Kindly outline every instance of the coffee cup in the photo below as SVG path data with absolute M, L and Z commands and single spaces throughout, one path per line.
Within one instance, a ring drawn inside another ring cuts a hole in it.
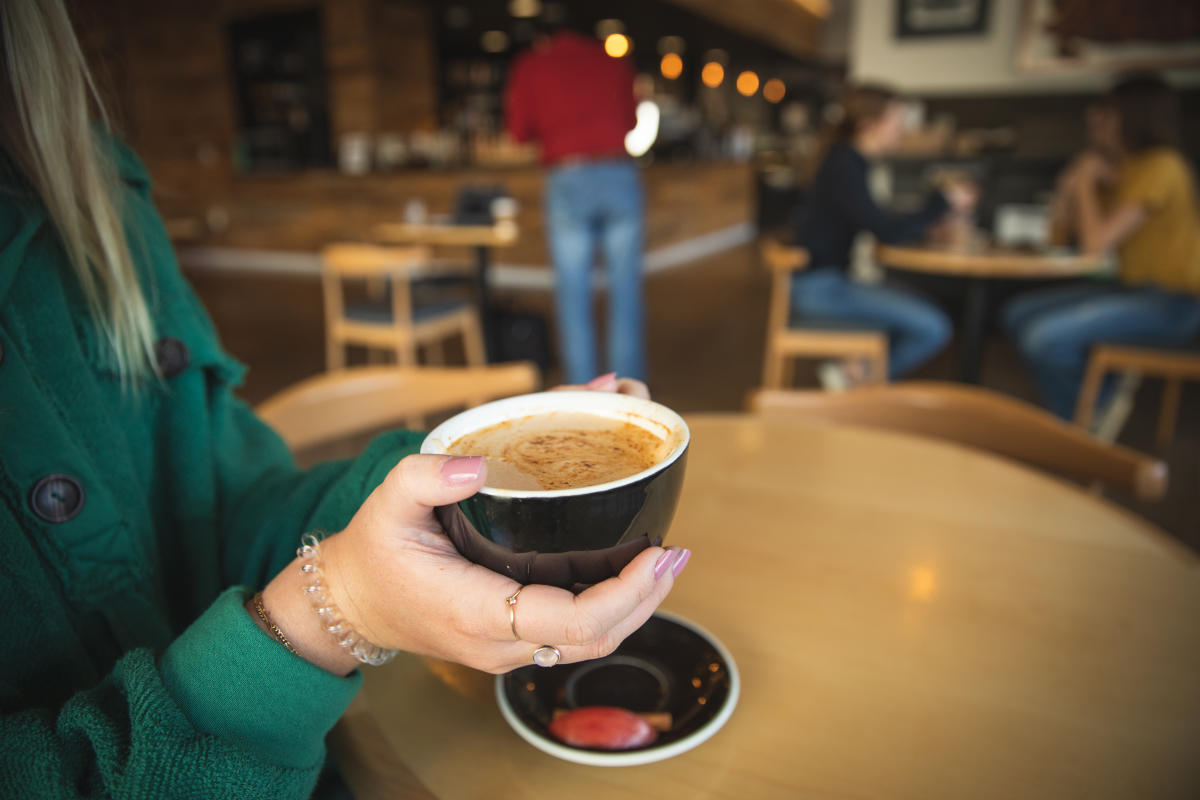
M 486 484 L 478 493 L 458 503 L 437 508 L 434 514 L 463 557 L 525 584 L 547 584 L 575 591 L 618 574 L 643 548 L 661 545 L 670 526 L 682 487 L 690 436 L 686 422 L 673 410 L 649 400 L 619 394 L 582 391 L 558 391 L 519 396 L 485 404 L 456 415 L 431 431 L 421 446 L 422 454 L 456 453 L 455 444 L 467 436 L 506 423 L 533 420 L 552 428 L 556 416 L 589 415 L 653 433 L 662 443 L 649 467 L 613 480 L 563 488 L 499 488 Z

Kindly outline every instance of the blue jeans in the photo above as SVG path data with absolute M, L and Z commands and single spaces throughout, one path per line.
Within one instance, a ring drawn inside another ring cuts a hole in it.
M 644 238 L 643 195 L 638 169 L 631 160 L 609 160 L 563 166 L 549 170 L 546 195 L 548 244 L 556 272 L 555 296 L 561 351 L 568 383 L 582 384 L 599 374 L 593 317 L 593 258 L 598 246 L 602 250 L 608 273 L 607 367 L 623 376 L 644 379 L 646 373 L 643 336 L 642 255 Z
M 1117 284 L 1090 283 L 1036 291 L 1015 298 L 1003 310 L 1004 324 L 1030 368 L 1044 403 L 1052 412 L 1065 419 L 1072 419 L 1090 348 L 1096 343 L 1111 343 L 1170 347 L 1186 344 L 1200 332 L 1200 298 L 1189 294 L 1174 293 L 1150 286 L 1128 287 Z
M 827 323 L 832 327 L 869 329 L 885 331 L 889 338 L 889 378 L 895 379 L 911 372 L 943 349 L 951 337 L 952 325 L 945 313 L 936 304 L 909 291 L 892 286 L 870 285 L 855 282 L 842 270 L 833 266 L 803 271 L 793 281 L 791 299 L 793 311 L 800 322 L 817 326 Z

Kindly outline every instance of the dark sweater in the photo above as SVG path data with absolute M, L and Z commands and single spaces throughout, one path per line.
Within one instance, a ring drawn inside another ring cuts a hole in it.
M 868 184 L 868 163 L 861 153 L 848 143 L 837 143 L 830 150 L 818 171 L 812 185 L 808 203 L 797 230 L 797 244 L 808 251 L 811 265 L 815 267 L 848 267 L 853 239 L 862 230 L 870 231 L 881 243 L 895 243 L 920 237 L 923 232 L 950 209 L 941 192 L 931 192 L 920 210 L 905 214 L 893 213 L 877 205 L 871 196 Z

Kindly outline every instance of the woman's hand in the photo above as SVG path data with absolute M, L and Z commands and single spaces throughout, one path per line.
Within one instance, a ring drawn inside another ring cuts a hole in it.
M 576 391 L 580 390 L 595 391 L 623 394 L 650 400 L 650 393 L 646 384 L 639 380 L 631 378 L 618 378 L 617 373 L 613 372 L 597 377 L 583 385 L 566 385 L 555 387 L 550 391 Z
M 943 192 L 953 212 L 962 215 L 973 211 L 978 202 L 980 194 L 979 188 L 974 182 L 962 180 L 955 180 L 944 185 Z
M 1107 182 L 1114 177 L 1114 171 L 1110 163 L 1094 152 L 1086 152 L 1076 159 L 1074 170 L 1077 187 L 1093 189 L 1099 184 Z
M 482 459 L 415 454 L 402 460 L 363 504 L 346 529 L 321 543 L 324 583 L 343 616 L 360 634 L 378 646 L 438 657 L 497 674 L 532 663 L 533 650 L 542 645 L 555 645 L 566 663 L 604 656 L 647 620 L 666 596 L 691 553 L 682 549 L 652 547 L 641 553 L 616 577 L 597 584 L 578 595 L 551 586 L 533 585 L 523 588 L 516 610 L 517 641 L 510 626 L 506 599 L 520 587 L 514 580 L 463 559 L 433 517 L 433 508 L 467 498 L 483 486 L 486 472 Z M 335 673 L 346 674 L 358 664 L 334 642 L 303 595 L 299 563 L 295 561 L 264 590 L 264 605 L 303 657 Z
M 1077 156 L 1059 176 L 1057 184 L 1057 192 L 1063 195 L 1070 195 L 1084 188 L 1093 189 L 1097 186 L 1111 183 L 1116 178 L 1116 171 L 1113 164 L 1094 150 L 1087 150 Z

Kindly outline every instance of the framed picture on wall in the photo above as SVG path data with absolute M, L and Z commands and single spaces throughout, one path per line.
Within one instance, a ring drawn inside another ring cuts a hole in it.
M 1148 5 L 1141 0 L 1024 0 L 1015 60 L 1018 69 L 1029 74 L 1065 74 L 1108 73 L 1144 69 L 1150 70 L 1200 68 L 1200 14 L 1195 12 L 1194 0 L 1174 0 Z
M 984 34 L 987 29 L 989 0 L 896 0 L 896 38 L 901 39 L 953 35 Z

